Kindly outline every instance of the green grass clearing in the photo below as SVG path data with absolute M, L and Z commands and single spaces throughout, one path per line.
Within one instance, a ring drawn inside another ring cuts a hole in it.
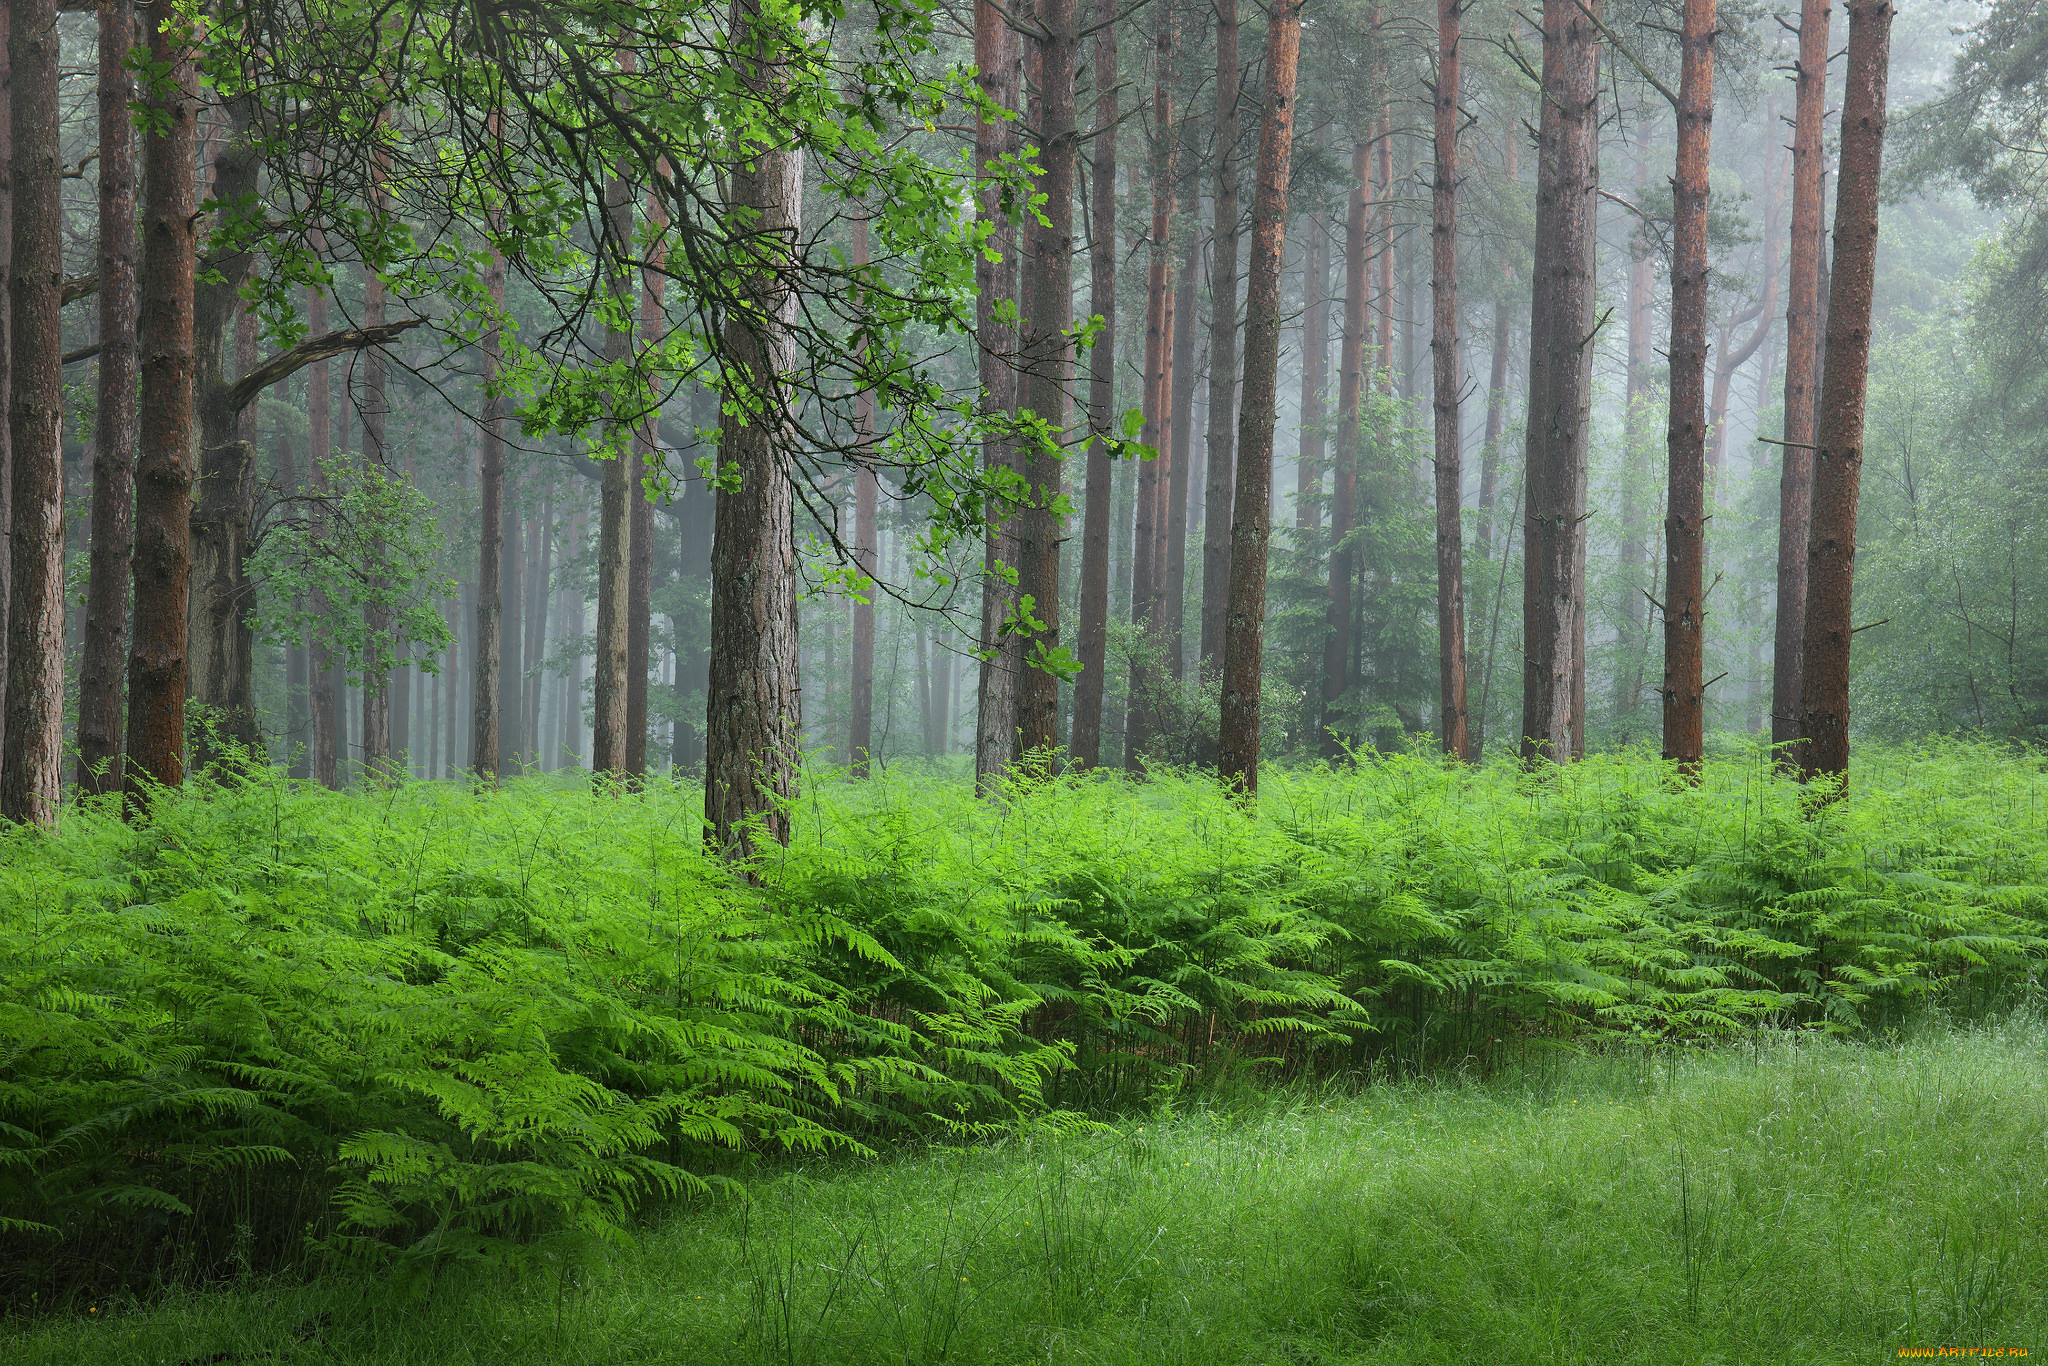
M 430 1296 L 353 1280 L 175 1296 L 148 1308 L 96 1302 L 8 1330 L 0 1355 L 19 1366 L 255 1360 L 437 1365 L 972 1363 L 1841 1363 L 1890 1360 L 1905 1346 L 2048 1346 L 2048 1025 L 2025 1015 L 1984 1029 L 1927 1030 L 1888 1046 L 1769 1036 L 1755 1046 L 1563 1060 L 1498 1078 L 1305 1091 L 1129 1121 L 1113 1130 L 798 1169 L 755 1184 L 752 1202 L 676 1215 L 609 1262 L 566 1273 L 445 1277 Z

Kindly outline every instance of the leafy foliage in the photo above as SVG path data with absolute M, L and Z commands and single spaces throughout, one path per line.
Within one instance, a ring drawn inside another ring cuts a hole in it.
M 204 1275 L 329 1253 L 419 1269 L 538 1253 L 565 1258 L 623 1238 L 646 1203 L 709 1191 L 773 1153 L 859 1150 L 895 1134 L 991 1132 L 1048 1110 L 1114 1107 L 1237 1076 L 1497 1064 L 1563 1042 L 1709 1039 L 1774 1023 L 1840 1032 L 1887 1019 L 1936 994 L 2008 992 L 2038 976 L 2048 904 L 2040 762 L 1949 744 L 1869 756 L 1884 772 L 1812 817 L 1759 753 L 1717 759 L 1697 788 L 1628 753 L 1541 775 L 1371 754 L 1355 767 L 1274 772 L 1254 814 L 1199 777 L 1073 777 L 1018 786 L 989 806 L 962 783 L 899 766 L 869 784 L 810 783 L 792 847 L 765 856 L 750 887 L 702 851 L 696 789 L 660 783 L 633 797 L 593 794 L 584 780 L 529 779 L 492 793 L 422 782 L 365 795 L 329 794 L 257 770 L 164 795 L 142 828 L 86 802 L 56 835 L 11 830 L 0 858 L 0 1221 L 14 1293 L 65 1281 Z

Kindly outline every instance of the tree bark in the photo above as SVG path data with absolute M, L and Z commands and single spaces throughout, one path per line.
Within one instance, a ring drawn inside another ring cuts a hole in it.
M 1239 223 L 1241 214 L 1238 166 L 1240 83 L 1238 0 L 1217 0 L 1216 121 L 1214 164 L 1210 351 L 1204 521 L 1200 669 L 1207 678 L 1221 677 L 1228 603 L 1232 513 L 1235 479 L 1236 406 L 1239 377 L 1238 337 Z
M 873 723 L 875 627 L 875 588 L 871 587 L 852 606 L 851 702 L 848 759 L 854 777 L 870 776 Z M 877 518 L 879 487 L 876 473 L 864 456 L 874 428 L 874 394 L 865 387 L 855 396 L 855 433 L 864 453 L 855 470 L 854 556 L 856 569 L 872 584 L 877 578 Z M 870 262 L 869 226 L 865 215 L 857 215 L 852 222 L 852 265 L 866 267 Z
M 1889 0 L 1850 0 L 1847 75 L 1842 116 L 1834 236 L 1814 467 L 1799 759 L 1803 779 L 1834 775 L 1846 782 L 1849 760 L 1849 700 L 1852 593 L 1879 212 L 1880 175 L 1885 131 L 1890 28 L 1896 11 Z
M 1157 648 L 1162 616 L 1166 463 L 1170 460 L 1171 433 L 1172 347 L 1176 298 L 1171 267 L 1171 242 L 1178 160 L 1170 78 L 1177 37 L 1172 14 L 1164 11 L 1155 17 L 1151 176 L 1152 218 L 1148 260 L 1142 442 L 1156 453 L 1138 470 L 1134 527 L 1132 620 L 1139 637 L 1130 670 L 1124 758 L 1126 768 L 1138 772 L 1155 735 L 1158 681 L 1150 654 Z
M 1171 404 L 1169 465 L 1164 474 L 1166 509 L 1164 522 L 1165 550 L 1163 559 L 1161 607 L 1163 628 L 1161 638 L 1168 677 L 1177 683 L 1185 674 L 1186 559 L 1189 491 L 1191 474 L 1193 401 L 1197 378 L 1195 359 L 1198 273 L 1203 244 L 1198 230 L 1181 266 L 1174 309 L 1175 324 L 1172 361 L 1173 388 Z
M 1109 570 L 1114 466 L 1104 439 L 1116 431 L 1114 387 L 1116 350 L 1116 131 L 1119 101 L 1115 15 L 1117 0 L 1098 0 L 1094 52 L 1095 92 L 1089 257 L 1090 267 L 1090 312 L 1101 321 L 1089 358 L 1090 383 L 1088 409 L 1092 435 L 1087 458 L 1077 642 L 1082 671 L 1075 685 L 1070 757 L 1077 768 L 1100 765 L 1106 671 Z
M 1786 322 L 1786 365 L 1777 557 L 1777 590 L 1770 737 L 1781 762 L 1789 764 L 1800 731 L 1807 582 L 1807 562 L 1813 499 L 1813 465 L 1820 359 L 1821 263 L 1825 217 L 1823 128 L 1826 100 L 1830 0 L 1802 0 L 1796 73 L 1792 169 L 1793 178 Z
M 609 400 L 610 456 L 603 464 L 597 563 L 598 610 L 595 643 L 592 773 L 601 786 L 627 778 L 629 597 L 633 524 L 631 501 L 635 498 L 630 431 L 622 413 L 636 400 L 617 394 Z M 605 193 L 607 234 L 604 250 L 610 286 L 624 308 L 630 308 L 628 259 L 632 238 L 632 203 L 628 186 L 617 175 L 607 182 Z M 618 365 L 628 358 L 632 345 L 630 322 L 607 331 L 603 354 L 607 365 Z
M 13 192 L 12 187 L 11 6 L 0 5 L 0 263 L 12 261 Z M 8 289 L 4 264 L 0 265 L 0 533 L 12 534 L 12 482 L 11 443 L 7 415 L 11 410 L 11 361 Z M 0 747 L 4 747 L 4 699 L 8 654 L 7 616 L 11 597 L 11 554 L 0 546 Z
M 787 803 L 795 797 L 802 721 L 797 641 L 797 606 L 791 452 L 796 436 L 787 426 L 781 377 L 797 366 L 793 328 L 798 301 L 786 278 L 800 228 L 803 152 L 794 148 L 752 146 L 730 180 L 735 219 L 752 244 L 754 267 L 740 283 L 751 307 L 729 312 L 725 339 L 734 381 L 744 388 L 743 415 L 726 417 L 718 457 L 720 468 L 735 467 L 739 488 L 718 493 L 713 561 L 706 793 L 708 838 L 718 850 L 743 859 L 755 852 L 760 834 L 784 844 L 790 835 Z M 758 88 L 783 80 L 766 62 L 753 61 L 741 72 L 741 80 Z M 757 0 L 734 0 L 735 23 L 759 19 Z
M 1574 697 L 1585 668 L 1579 645 L 1583 620 L 1580 592 L 1586 504 L 1586 459 L 1594 331 L 1595 202 L 1597 193 L 1598 44 L 1596 27 L 1573 0 L 1545 0 L 1543 58 L 1525 465 L 1524 677 L 1521 752 L 1524 760 L 1566 761 L 1574 754 Z
M 313 781 L 330 790 L 339 790 L 337 726 L 341 702 L 336 661 L 323 629 L 316 627 L 311 642 L 309 705 L 312 732 L 310 773 Z M 313 364 L 308 379 L 308 452 L 309 474 L 316 496 L 325 495 L 332 428 L 330 369 L 325 360 Z M 307 291 L 309 328 L 316 334 L 326 331 L 327 301 L 324 291 L 310 285 Z M 311 598 L 311 610 L 316 622 L 326 623 L 330 606 L 324 592 L 316 589 Z M 324 534 L 325 517 L 317 504 L 313 522 L 316 540 Z
M 23 0 L 13 5 L 8 37 L 11 116 L 12 241 L 8 269 L 11 388 L 7 413 L 11 454 L 11 572 L 3 758 L 0 763 L 0 818 L 54 827 L 60 798 L 64 615 L 61 296 L 63 276 L 59 82 L 59 41 L 54 0 Z
M 1019 564 L 1014 517 L 1008 498 L 998 496 L 988 510 L 976 719 L 976 781 L 978 792 L 989 792 L 1018 758 L 1019 704 L 1024 638 L 1011 629 L 1018 593 L 1010 578 Z M 975 162 L 983 178 L 977 190 L 977 217 L 988 230 L 994 261 L 985 253 L 976 260 L 978 361 L 985 414 L 1010 414 L 1018 402 L 1015 330 L 998 315 L 1000 303 L 1017 297 L 1018 272 L 1016 230 L 1003 213 L 987 167 L 1016 150 L 1016 135 L 1009 121 L 977 119 Z M 1021 85 L 1019 43 L 995 0 L 977 0 L 975 7 L 975 57 L 982 93 L 1000 109 L 1017 110 Z M 998 435 L 984 441 L 983 463 L 993 478 L 1010 472 L 1021 478 L 1022 464 L 1013 438 Z
M 648 769 L 650 662 L 654 576 L 654 505 L 644 483 L 651 463 L 656 459 L 659 413 L 658 404 L 635 429 L 628 601 L 626 763 L 629 781 L 642 785 Z M 666 335 L 665 290 L 666 245 L 658 236 L 647 247 L 647 262 L 641 273 L 639 319 L 642 336 L 650 346 Z M 649 224 L 664 232 L 669 224 L 659 195 L 649 190 L 644 206 Z M 535 676 L 535 751 L 538 756 L 539 675 Z M 549 593 L 545 571 L 536 592 Z M 545 659 L 544 638 L 540 657 Z
M 1020 590 L 1032 600 L 1032 614 L 1040 624 L 1026 643 L 1027 658 L 1019 695 L 1020 747 L 1024 753 L 1050 752 L 1059 745 L 1059 674 L 1039 660 L 1061 647 L 1060 558 L 1063 524 L 1057 505 L 1063 494 L 1064 448 L 1073 383 L 1072 304 L 1073 211 L 1078 140 L 1075 89 L 1078 0 L 1038 0 L 1037 15 L 1042 37 L 1037 40 L 1042 112 L 1039 136 L 1043 171 L 1037 187 L 1046 202 L 1029 226 L 1031 269 L 1026 283 L 1024 404 L 1047 426 L 1047 438 L 1027 450 L 1026 471 L 1030 499 L 1019 519 Z
M 390 633 L 389 613 L 374 605 L 365 610 L 366 663 L 360 690 L 362 711 L 361 741 L 362 759 L 366 779 L 384 781 L 396 776 L 391 713 L 391 680 L 389 671 L 381 666 L 381 652 Z M 372 349 L 365 357 L 365 375 L 361 408 L 363 465 L 387 466 L 386 368 L 382 355 Z M 386 288 L 380 274 L 366 264 L 364 270 L 364 319 L 366 327 L 383 324 L 386 307 Z M 380 190 L 372 192 L 381 201 Z
M 502 361 L 502 333 L 495 324 L 484 333 L 481 345 L 481 389 L 478 450 L 479 536 L 471 728 L 471 767 L 477 782 L 494 785 L 504 775 L 501 760 L 501 697 L 505 488 L 505 449 L 502 431 L 503 401 L 494 391 Z M 505 282 L 503 257 L 493 245 L 483 278 L 495 313 L 503 308 Z
M 99 356 L 91 515 L 91 546 L 80 682 L 78 784 L 84 794 L 106 794 L 121 790 L 122 689 L 134 531 L 134 453 L 137 436 L 138 363 L 135 328 L 138 303 L 134 131 L 129 106 L 135 99 L 134 78 L 124 64 L 135 38 L 133 0 L 100 0 L 98 7 L 98 109 L 101 133 L 98 168 Z
M 1299 446 L 1296 485 L 1296 527 L 1305 533 L 1319 528 L 1321 518 L 1317 503 L 1326 451 L 1324 403 L 1327 380 L 1330 306 L 1329 283 L 1330 236 L 1321 212 L 1311 214 L 1306 225 L 1306 255 L 1304 275 L 1304 321 Z M 1318 144 L 1326 141 L 1319 133 Z
M 1495 300 L 1492 349 L 1489 376 L 1488 404 L 1482 439 L 1481 474 L 1476 503 L 1475 543 L 1483 558 L 1492 558 L 1495 530 L 1494 517 L 1499 471 L 1500 444 L 1505 422 L 1507 370 L 1510 338 L 1508 306 L 1504 298 Z
M 1346 227 L 1345 304 L 1340 343 L 1339 404 L 1336 453 L 1332 468 L 1329 577 L 1323 666 L 1319 747 L 1325 758 L 1336 759 L 1345 752 L 1339 707 L 1350 678 L 1353 554 L 1349 542 L 1355 513 L 1356 477 L 1361 437 L 1361 407 L 1365 384 L 1371 200 L 1370 171 L 1371 139 L 1361 139 L 1354 149 Z
M 1300 25 L 1300 0 L 1275 0 L 1269 19 L 1263 116 L 1256 176 L 1248 282 L 1243 404 L 1232 528 L 1231 575 L 1219 735 L 1220 775 L 1241 798 L 1256 796 L 1260 743 L 1263 631 L 1281 308 L 1279 284 L 1284 249 Z
M 529 521 L 527 536 L 529 548 L 528 577 L 531 586 L 527 599 L 524 657 L 528 664 L 521 684 L 521 751 L 535 768 L 543 772 L 540 747 L 540 715 L 543 684 L 554 543 L 554 485 L 551 476 L 544 485 L 539 516 Z M 628 645 L 630 666 L 631 638 Z
M 1708 257 L 1707 246 L 1709 148 L 1712 116 L 1716 0 L 1684 0 L 1674 202 L 1667 505 L 1665 521 L 1666 575 L 1664 610 L 1663 756 L 1689 775 L 1695 774 L 1703 756 L 1703 675 L 1706 394 Z
M 1445 753 L 1469 763 L 1472 758 L 1468 736 L 1461 512 L 1462 484 L 1460 412 L 1461 376 L 1456 289 L 1457 136 L 1459 115 L 1461 0 L 1438 0 L 1438 83 L 1433 95 L 1435 122 L 1435 168 L 1432 201 L 1433 318 L 1432 323 L 1433 384 L 1441 740 Z
M 1640 491 L 1643 473 L 1638 453 L 1646 443 L 1646 411 L 1649 405 L 1644 372 L 1648 362 L 1653 309 L 1653 248 L 1640 224 L 1630 235 L 1630 259 L 1627 277 L 1627 316 L 1623 430 L 1623 471 L 1617 556 L 1619 584 L 1617 642 L 1624 665 L 1615 671 L 1613 705 L 1618 716 L 1632 716 L 1640 699 L 1637 675 L 1626 663 L 1647 652 L 1647 627 L 1644 576 L 1646 529 Z M 1633 188 L 1639 206 L 1650 180 L 1647 152 L 1651 119 L 1638 116 L 1634 144 Z

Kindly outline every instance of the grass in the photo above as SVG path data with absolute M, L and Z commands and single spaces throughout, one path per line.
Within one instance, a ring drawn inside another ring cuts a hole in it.
M 180 1294 L 145 1306 L 95 1301 L 0 1330 L 0 1357 L 16 1366 L 274 1361 L 419 1366 L 955 1363 L 1826 1363 L 1894 1360 L 1902 1347 L 2048 1345 L 2048 1024 L 2025 1012 L 1987 1026 L 1918 1028 L 1910 1037 L 1870 1044 L 1775 1033 L 1715 1049 L 1626 1050 L 1522 1064 L 1487 1081 L 1461 1077 L 1251 1095 L 1078 1133 L 1029 1135 L 981 1148 L 904 1150 L 869 1163 L 815 1163 L 754 1184 L 751 1196 L 677 1214 L 610 1259 L 578 1269 L 445 1276 L 431 1288 L 348 1279 Z

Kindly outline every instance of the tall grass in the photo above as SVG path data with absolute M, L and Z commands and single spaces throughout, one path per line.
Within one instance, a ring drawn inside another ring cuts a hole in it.
M 435 783 L 341 796 L 260 774 L 190 787 L 137 829 L 88 804 L 55 835 L 13 830 L 0 842 L 0 1294 L 49 1296 L 252 1273 L 307 1258 L 371 1261 L 432 1279 L 448 1265 L 535 1254 L 565 1265 L 623 1243 L 647 1202 L 705 1195 L 778 1154 L 863 1154 L 900 1135 L 984 1136 L 1051 1127 L 1244 1080 L 1418 1076 L 1449 1065 L 1490 1072 L 1563 1047 L 1720 1041 L 1777 1026 L 1843 1033 L 1888 1026 L 1935 999 L 1958 1011 L 2036 990 L 2048 891 L 2041 762 L 1978 746 L 1866 752 L 1848 799 L 1816 811 L 1755 752 L 1728 752 L 1688 786 L 1653 759 L 1614 754 L 1542 776 L 1399 755 L 1270 776 L 1255 812 L 1193 774 L 1138 784 L 1100 774 L 1022 785 L 989 804 L 962 781 L 902 767 L 863 785 L 821 777 L 807 787 L 791 848 L 767 855 L 748 887 L 703 853 L 695 789 L 662 783 L 637 796 L 594 795 L 578 778 L 531 779 L 488 794 Z
M 1399 1363 L 1451 1360 L 1545 1363 L 1860 1362 L 1919 1346 L 2032 1346 L 2048 1343 L 2048 1154 L 2048 1028 L 2024 1015 L 1991 1028 L 1918 1030 L 1910 1041 L 1867 1045 L 1783 1034 L 1711 1050 L 1618 1049 L 1592 1058 L 1533 1057 L 1483 1082 L 1470 1074 L 1352 1088 L 1302 1085 L 1233 1106 L 1196 1105 L 1131 1117 L 1111 1129 L 816 1163 L 760 1183 L 748 1200 L 673 1219 L 633 1252 L 546 1276 L 472 1272 L 425 1298 L 355 1282 L 179 1296 L 149 1308 L 100 1299 L 0 1336 L 0 1356 L 24 1366 L 260 1359 L 398 1366 L 475 1362 L 545 1366 L 881 1366 L 902 1363 Z

